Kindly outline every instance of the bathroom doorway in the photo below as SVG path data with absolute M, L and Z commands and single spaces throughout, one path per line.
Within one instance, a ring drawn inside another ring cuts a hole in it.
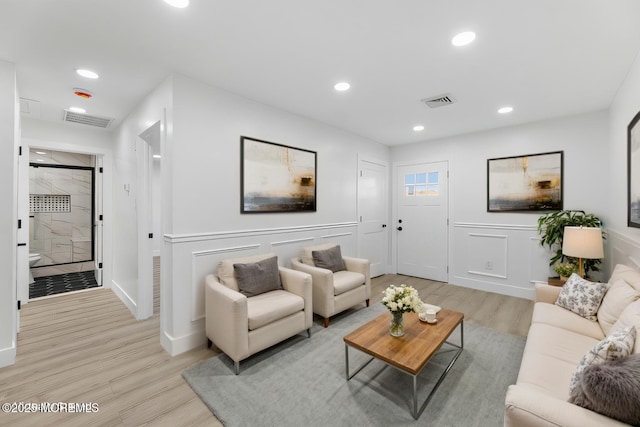
M 45 149 L 31 148 L 29 154 L 29 262 L 30 266 L 29 287 L 29 299 L 93 288 L 101 286 L 101 281 L 96 271 L 96 233 L 95 229 L 96 193 L 96 155 L 71 153 Z

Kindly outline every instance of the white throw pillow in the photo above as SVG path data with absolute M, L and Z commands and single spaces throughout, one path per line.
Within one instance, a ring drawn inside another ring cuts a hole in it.
M 571 394 L 580 379 L 583 371 L 586 367 L 593 364 L 597 364 L 627 356 L 632 353 L 634 347 L 636 335 L 636 329 L 632 326 L 628 326 L 606 337 L 586 353 L 581 360 L 575 370 L 570 381 L 569 390 Z
M 627 306 L 640 298 L 640 291 L 636 290 L 623 279 L 619 279 L 614 282 L 606 293 L 597 314 L 598 321 L 605 334 L 609 333 L 611 329 Z
M 616 322 L 611 329 L 609 335 L 616 333 L 616 332 L 629 326 L 634 326 L 636 330 L 636 334 L 639 335 L 640 333 L 640 300 L 628 305 L 621 314 Z M 636 343 L 634 347 L 633 353 L 640 353 L 640 339 L 636 339 Z
M 557 299 L 556 304 L 592 321 L 597 321 L 597 313 L 603 298 L 607 290 L 606 284 L 588 281 L 573 273 L 564 285 Z

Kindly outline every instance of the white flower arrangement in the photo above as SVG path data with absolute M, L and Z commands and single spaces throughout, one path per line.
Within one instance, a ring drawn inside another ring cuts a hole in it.
M 416 289 L 410 286 L 403 285 L 397 286 L 392 284 L 385 290 L 383 292 L 382 304 L 386 306 L 391 312 L 419 312 L 423 304 Z

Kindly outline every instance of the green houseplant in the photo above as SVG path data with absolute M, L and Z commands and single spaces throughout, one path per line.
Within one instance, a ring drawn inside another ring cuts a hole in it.
M 598 217 L 593 214 L 588 214 L 580 210 L 563 210 L 548 213 L 540 217 L 538 220 L 537 230 L 541 238 L 540 244 L 543 246 L 548 246 L 552 253 L 549 265 L 553 265 L 559 261 L 563 263 L 567 260 L 574 261 L 572 258 L 564 256 L 562 252 L 562 247 L 564 231 L 564 227 L 570 226 L 598 227 L 602 228 L 602 222 Z M 599 266 L 603 260 L 600 259 L 584 259 L 584 269 L 586 275 L 590 271 L 599 271 Z M 603 231 L 603 239 L 607 238 Z
M 559 274 L 560 278 L 563 280 L 565 280 L 573 274 L 578 272 L 578 267 L 576 264 L 569 262 L 565 262 L 563 263 L 559 263 L 554 266 L 554 271 Z

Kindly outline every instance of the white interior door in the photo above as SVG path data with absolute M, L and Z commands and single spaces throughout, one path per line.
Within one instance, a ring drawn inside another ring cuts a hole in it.
M 448 166 L 447 161 L 426 163 L 398 166 L 397 171 L 398 194 L 397 207 L 397 224 L 395 224 L 397 236 L 397 273 L 439 281 L 448 281 Z
M 381 162 L 359 160 L 358 200 L 359 224 L 359 257 L 370 259 L 371 267 L 371 276 L 375 277 L 386 273 L 389 258 L 388 231 L 388 199 L 387 195 L 388 169 L 387 165 Z

